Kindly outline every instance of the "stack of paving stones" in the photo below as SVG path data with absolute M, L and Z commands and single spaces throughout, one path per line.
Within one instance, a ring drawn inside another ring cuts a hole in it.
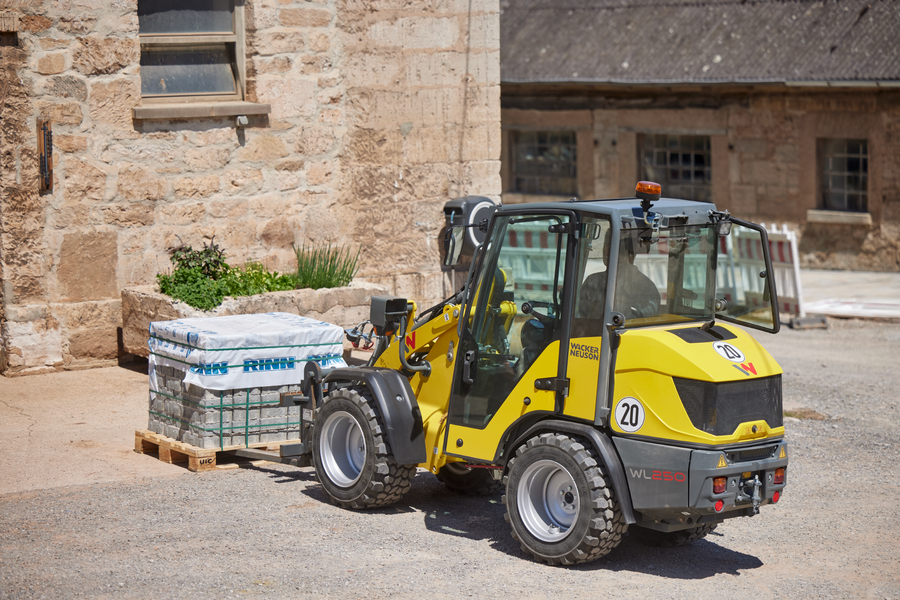
M 185 372 L 178 368 L 151 364 L 150 376 L 158 392 L 150 391 L 149 431 L 204 449 L 226 448 L 230 446 L 245 446 L 269 442 L 281 442 L 300 438 L 300 406 L 279 406 L 281 393 L 300 393 L 300 385 L 290 385 L 229 390 L 210 390 L 184 383 Z

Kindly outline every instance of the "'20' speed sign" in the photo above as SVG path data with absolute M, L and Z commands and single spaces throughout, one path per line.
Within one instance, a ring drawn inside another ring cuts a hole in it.
M 620 429 L 625 432 L 633 433 L 641 429 L 644 423 L 645 414 L 644 409 L 640 401 L 632 397 L 624 397 L 617 402 L 614 412 L 615 420 Z

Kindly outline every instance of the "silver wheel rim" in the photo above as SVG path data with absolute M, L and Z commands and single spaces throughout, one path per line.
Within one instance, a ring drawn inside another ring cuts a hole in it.
M 357 420 L 347 412 L 337 411 L 329 416 L 324 423 L 320 441 L 320 455 L 323 468 L 329 479 L 335 484 L 341 487 L 351 487 L 360 477 L 365 461 L 366 451 L 365 438 Z
M 568 535 L 577 516 L 580 501 L 576 485 L 572 477 L 559 463 L 549 460 L 540 460 L 527 467 L 520 480 L 517 493 L 517 505 L 521 519 L 530 534 L 544 542 L 558 542 Z

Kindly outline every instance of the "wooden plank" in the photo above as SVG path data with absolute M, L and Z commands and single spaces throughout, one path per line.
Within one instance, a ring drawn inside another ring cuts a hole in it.
M 258 467 L 264 466 L 270 464 L 269 461 L 259 460 L 242 461 L 232 462 L 219 465 L 216 466 L 216 470 L 232 470 L 242 468 L 249 466 Z
M 192 457 L 190 455 L 180 451 L 177 449 L 171 448 L 168 450 L 171 458 L 170 462 L 173 464 L 178 463 L 189 463 Z
M 281 445 L 300 442 L 300 438 L 291 440 L 262 442 L 246 445 L 230 445 L 223 448 L 205 449 L 172 439 L 148 430 L 135 430 L 135 436 L 157 445 L 167 445 L 189 455 L 206 456 L 222 451 L 234 450 L 244 448 L 266 448 L 276 451 Z
M 172 458 L 171 453 L 169 448 L 165 446 L 159 446 L 158 457 L 160 461 L 170 464 L 172 464 Z
M 148 430 L 136 430 L 135 435 L 135 452 L 142 454 L 158 454 L 159 460 L 171 464 L 182 464 L 187 463 L 188 469 L 193 472 L 205 472 L 219 470 L 229 470 L 249 465 L 258 466 L 268 463 L 263 460 L 257 460 L 230 462 L 223 465 L 217 464 L 218 454 L 223 451 L 216 449 L 204 449 L 175 440 Z M 266 442 L 249 445 L 252 448 L 264 448 L 275 452 L 284 443 L 296 443 L 301 440 L 287 440 L 279 442 Z M 248 447 L 239 445 L 225 447 L 224 451 L 234 450 Z
M 195 472 L 203 472 L 216 470 L 216 456 L 214 452 L 213 455 L 205 457 L 195 456 L 191 456 L 189 462 L 189 470 Z
M 135 435 L 135 452 L 140 453 L 138 454 L 158 453 L 159 449 L 158 444 L 153 443 L 143 438 L 138 435 Z

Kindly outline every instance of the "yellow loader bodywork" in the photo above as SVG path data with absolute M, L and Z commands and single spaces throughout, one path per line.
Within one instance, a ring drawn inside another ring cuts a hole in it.
M 320 481 L 331 501 L 350 508 L 385 506 L 407 491 L 414 467 L 428 469 L 452 489 L 465 493 L 496 493 L 502 486 L 513 533 L 527 553 L 552 564 L 582 562 L 602 556 L 617 544 L 628 526 L 666 543 L 680 544 L 701 538 L 726 518 L 758 514 L 760 506 L 777 503 L 784 489 L 788 461 L 782 410 L 781 367 L 743 327 L 778 332 L 778 304 L 765 230 L 702 203 L 660 199 L 639 186 L 637 199 L 526 205 L 500 209 L 483 228 L 487 238 L 474 257 L 466 286 L 451 298 L 422 313 L 414 302 L 390 296 L 373 298 L 370 322 L 377 345 L 367 366 L 336 369 L 321 379 L 325 401 L 317 405 L 309 444 Z M 468 236 L 452 231 L 446 254 Z
M 614 398 L 633 397 L 641 401 L 647 412 L 646 421 L 640 431 L 640 437 L 716 446 L 764 439 L 784 435 L 784 426 L 771 427 L 763 420 L 745 422 L 730 435 L 718 436 L 699 430 L 691 423 L 673 383 L 673 377 L 712 382 L 740 381 L 751 377 L 768 377 L 782 374 L 782 369 L 758 341 L 740 328 L 723 326 L 736 337 L 728 342 L 743 352 L 745 360 L 736 362 L 725 359 L 714 350 L 711 344 L 690 344 L 669 332 L 693 326 L 682 325 L 675 327 L 657 327 L 631 331 L 622 335 L 615 368 Z M 549 345 L 531 367 L 528 378 L 522 378 L 486 429 L 461 432 L 451 425 L 447 433 L 447 417 L 455 355 L 449 348 L 458 346 L 457 326 L 460 306 L 446 306 L 442 314 L 406 336 L 407 358 L 426 352 L 425 361 L 442 366 L 427 377 L 416 373 L 409 380 L 423 414 L 428 461 L 417 466 L 436 473 L 446 462 L 462 460 L 444 452 L 444 437 L 465 436 L 466 456 L 473 460 L 492 462 L 510 426 L 527 415 L 538 413 L 553 414 L 555 399 L 552 391 L 535 389 L 532 380 L 551 376 L 558 361 L 559 342 Z M 575 338 L 570 341 L 568 373 L 570 387 L 562 415 L 590 423 L 596 418 L 599 338 Z M 395 339 L 374 365 L 399 370 L 399 340 Z M 628 435 L 613 418 L 610 426 L 619 434 Z M 526 397 L 531 401 L 527 405 L 522 402 Z M 647 356 L 655 358 L 648 364 Z
M 646 422 L 639 432 L 641 436 L 677 442 L 687 442 L 715 446 L 784 435 L 784 426 L 770 428 L 765 421 L 746 422 L 729 435 L 715 436 L 697 429 L 688 416 L 673 383 L 673 377 L 710 382 L 724 382 L 745 380 L 749 377 L 768 377 L 782 374 L 782 369 L 766 350 L 751 336 L 738 328 L 724 326 L 737 337 L 727 342 L 743 351 L 746 360 L 738 363 L 724 358 L 714 350 L 711 343 L 691 345 L 664 329 L 655 328 L 630 331 L 622 336 L 616 364 L 614 399 L 633 397 L 641 400 L 648 413 Z M 611 425 L 615 431 L 626 434 L 614 418 Z M 652 365 L 645 359 L 653 356 Z

